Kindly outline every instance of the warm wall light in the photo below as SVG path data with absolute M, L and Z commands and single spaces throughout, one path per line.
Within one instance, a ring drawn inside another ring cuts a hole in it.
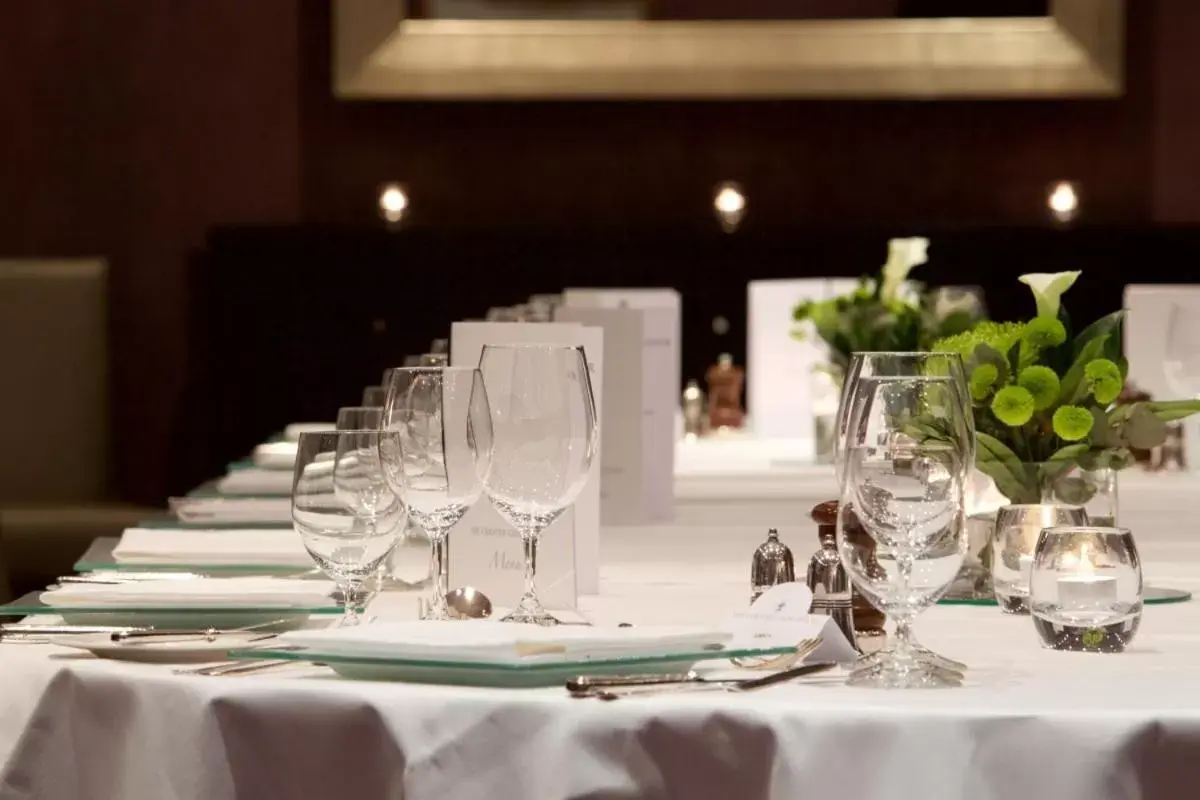
M 401 184 L 397 183 L 387 183 L 381 187 L 378 200 L 379 213 L 384 220 L 392 224 L 397 224 L 403 219 L 409 204 L 408 196 Z
M 1059 181 L 1050 187 L 1047 197 L 1047 206 L 1053 219 L 1057 222 L 1064 224 L 1072 222 L 1079 214 L 1080 201 L 1078 189 L 1075 184 L 1069 181 Z
M 717 185 L 714 195 L 713 206 L 719 222 L 724 232 L 731 233 L 739 227 L 746 213 L 747 199 L 742 189 L 736 182 L 726 181 Z

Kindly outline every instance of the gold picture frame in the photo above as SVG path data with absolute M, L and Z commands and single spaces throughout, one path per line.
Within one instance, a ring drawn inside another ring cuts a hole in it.
M 948 99 L 1116 97 L 1124 88 L 1124 0 L 1051 0 L 1047 17 L 767 21 L 406 20 L 404 0 L 333 0 L 333 78 L 335 95 L 347 100 L 516 99 L 729 99 L 740 98 L 881 99 Z

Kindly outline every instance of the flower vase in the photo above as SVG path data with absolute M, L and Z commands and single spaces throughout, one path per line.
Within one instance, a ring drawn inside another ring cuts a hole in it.
M 816 464 L 832 464 L 835 458 L 837 417 L 844 378 L 844 373 L 841 368 L 831 364 L 823 364 L 814 368 L 811 378 L 811 409 L 813 417 L 814 452 Z

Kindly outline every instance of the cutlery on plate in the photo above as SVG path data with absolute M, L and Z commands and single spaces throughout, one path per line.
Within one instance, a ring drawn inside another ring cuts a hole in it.
M 757 678 L 734 680 L 710 680 L 699 677 L 683 682 L 653 684 L 594 690 L 573 695 L 577 697 L 593 697 L 607 701 L 628 697 L 643 695 L 654 695 L 678 691 L 709 689 L 740 692 L 747 692 L 790 681 L 798 678 L 822 673 L 839 665 L 835 662 L 818 662 L 797 667 Z
M 224 629 L 218 628 L 194 629 L 155 629 L 151 628 L 118 630 L 111 633 L 111 641 L 118 643 L 135 643 L 161 637 L 171 637 L 177 640 L 188 640 L 193 638 L 211 642 L 224 635 L 257 631 L 279 625 L 289 621 L 286 617 L 269 621 L 241 627 Z
M 154 630 L 148 627 L 88 625 L 41 625 L 16 623 L 0 625 L 0 637 L 11 635 L 23 636 L 32 635 L 57 635 L 119 633 Z
M 694 671 L 683 673 L 671 673 L 609 676 L 580 676 L 567 681 L 566 689 L 573 694 L 585 694 L 594 690 L 629 687 L 687 683 L 728 683 L 728 681 L 710 680 L 704 678 Z M 803 659 L 817 649 L 821 642 L 820 638 L 804 639 L 797 644 L 795 653 L 787 656 Z

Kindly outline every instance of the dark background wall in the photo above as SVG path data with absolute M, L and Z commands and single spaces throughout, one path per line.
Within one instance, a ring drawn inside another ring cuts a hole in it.
M 714 182 L 731 177 L 743 183 L 751 200 L 747 227 L 920 229 L 1043 223 L 1045 186 L 1062 177 L 1081 182 L 1090 222 L 1200 223 L 1200 83 L 1194 80 L 1200 48 L 1200 7 L 1191 0 L 1139 0 L 1129 3 L 1129 94 L 1118 101 L 957 103 L 565 103 L 541 104 L 337 103 L 329 89 L 329 12 L 327 0 L 43 0 L 5 5 L 0 32 L 0 254 L 11 256 L 101 254 L 112 260 L 115 447 L 114 491 L 127 499 L 160 501 L 187 363 L 185 262 L 213 225 L 239 223 L 370 223 L 379 182 L 402 179 L 411 191 L 413 224 L 432 228 L 704 229 L 713 224 L 709 203 Z

